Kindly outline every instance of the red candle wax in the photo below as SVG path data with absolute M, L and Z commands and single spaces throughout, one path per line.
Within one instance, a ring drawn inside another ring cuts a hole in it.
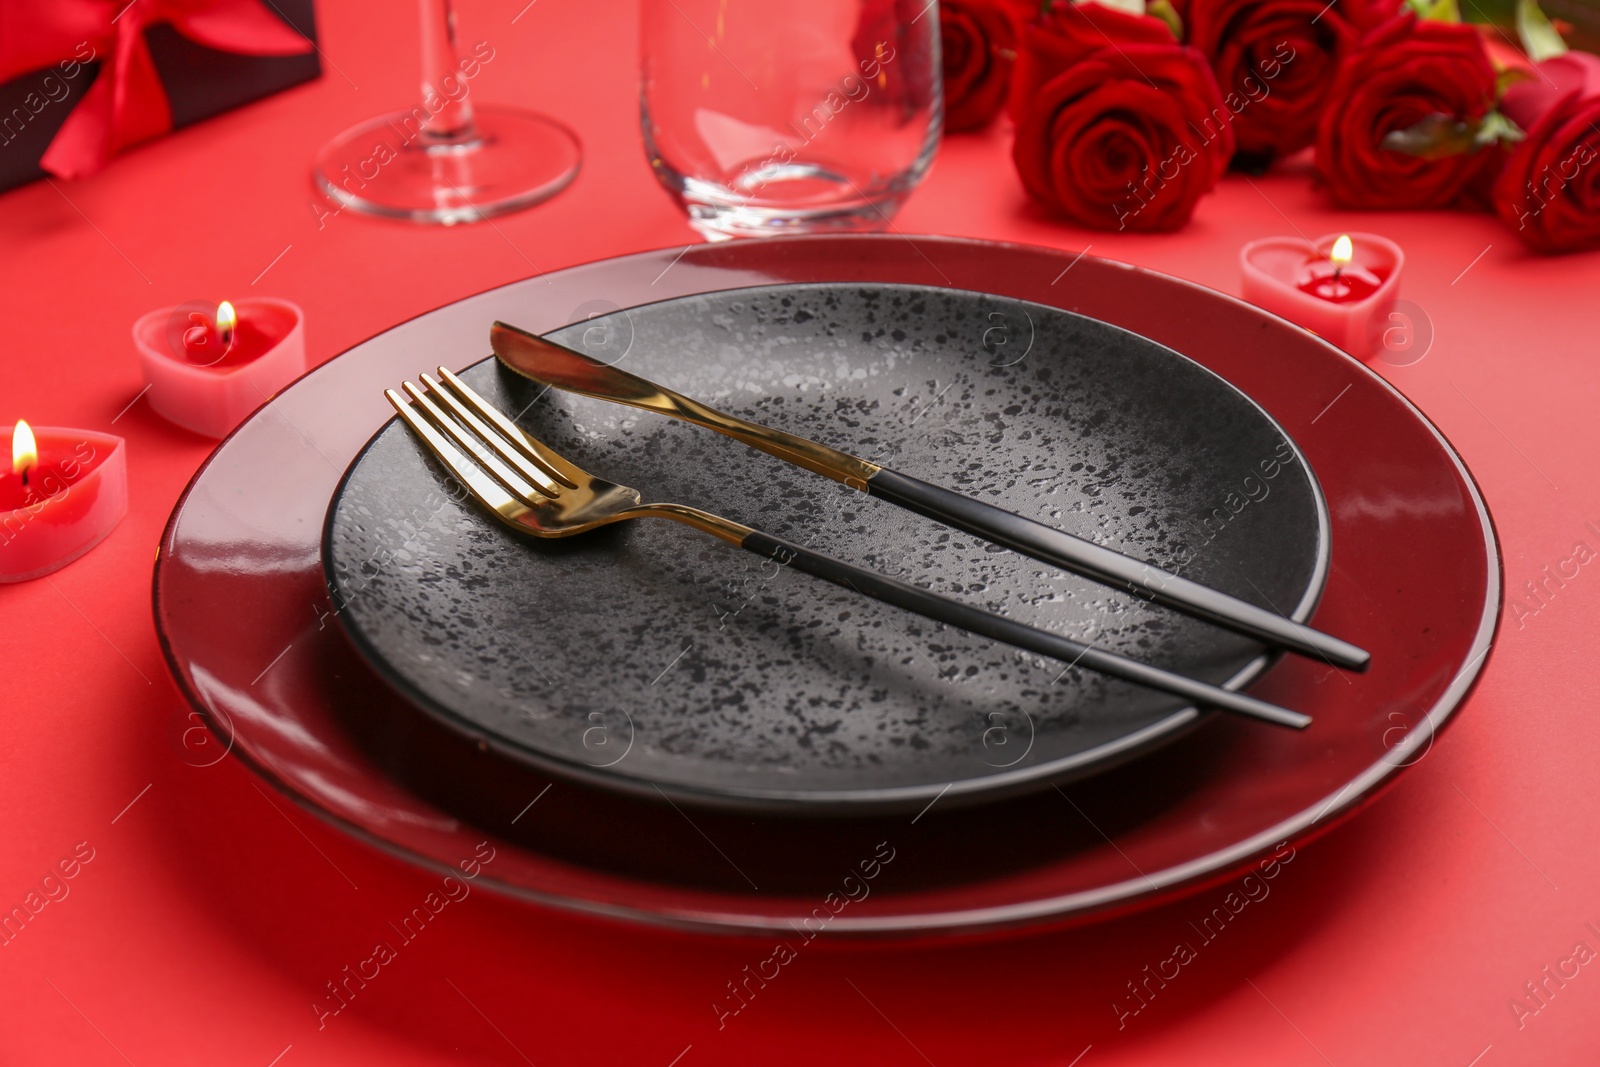
M 1353 303 L 1367 299 L 1380 288 L 1383 279 L 1359 264 L 1352 263 L 1342 267 L 1325 258 L 1315 258 L 1307 261 L 1303 278 L 1297 286 L 1301 291 L 1335 303 Z
M 132 333 L 148 385 L 149 404 L 163 417 L 194 432 L 217 438 L 226 436 L 242 420 L 306 370 L 303 314 L 295 304 L 271 298 L 254 298 L 238 301 L 236 324 L 228 335 L 218 326 L 215 305 L 192 304 L 150 312 L 135 323 Z
M 253 363 L 276 347 L 284 337 L 280 330 L 269 332 L 258 325 L 254 318 L 237 320 L 231 329 L 224 330 L 215 322 L 196 323 L 182 333 L 177 355 L 180 361 L 194 367 L 224 372 Z
M 124 443 L 120 437 L 71 429 L 44 427 L 34 429 L 38 457 L 22 471 L 13 471 L 8 463 L 0 477 L 0 582 L 24 581 L 51 573 L 83 555 L 107 536 L 127 510 L 127 475 Z M 0 455 L 11 457 L 15 427 L 0 431 Z

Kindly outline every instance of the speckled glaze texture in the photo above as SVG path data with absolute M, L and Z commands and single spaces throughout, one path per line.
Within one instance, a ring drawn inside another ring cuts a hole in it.
M 948 789 L 952 801 L 1026 788 L 1105 765 L 1193 720 L 1178 700 L 940 626 L 767 562 L 673 523 L 645 519 L 558 543 L 522 538 L 494 522 L 455 486 L 399 422 L 390 422 L 355 462 L 329 513 L 324 555 L 338 616 L 359 647 L 403 693 L 448 722 L 549 769 L 635 790 L 712 803 L 917 806 Z M 1027 515 L 1303 620 L 1314 606 L 1327 565 L 1326 522 L 1315 483 L 1278 425 L 1224 380 L 1152 341 L 1085 317 L 1007 298 L 908 286 L 798 285 L 729 291 L 647 305 L 569 327 L 551 336 L 737 415 L 812 438 Z M 690 504 L 1096 646 L 1221 684 L 1264 667 L 1260 645 L 990 545 L 687 424 L 538 387 L 486 360 L 462 377 L 538 436 L 595 474 L 638 488 L 647 500 Z

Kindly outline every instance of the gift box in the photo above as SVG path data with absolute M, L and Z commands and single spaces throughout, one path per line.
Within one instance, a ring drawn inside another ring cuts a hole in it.
M 0 190 L 48 175 L 81 178 L 104 167 L 120 150 L 319 76 L 321 68 L 315 47 L 314 0 L 7 0 L 0 0 Z

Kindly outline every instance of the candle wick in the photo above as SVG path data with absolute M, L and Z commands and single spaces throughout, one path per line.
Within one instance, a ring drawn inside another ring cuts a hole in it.
M 21 485 L 26 489 L 29 485 L 29 474 L 31 470 L 31 465 L 24 467 L 21 472 Z
M 1333 273 L 1332 280 L 1335 285 L 1338 285 L 1340 281 L 1343 267 L 1340 265 L 1336 264 Z

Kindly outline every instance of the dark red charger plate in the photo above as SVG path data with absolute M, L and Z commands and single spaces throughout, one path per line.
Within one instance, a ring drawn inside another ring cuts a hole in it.
M 1441 434 L 1401 395 L 1366 367 L 1299 328 L 1210 289 L 1126 265 L 1042 248 L 898 235 L 791 238 L 655 251 L 589 264 L 501 287 L 423 315 L 359 345 L 288 387 L 221 444 L 181 497 L 164 535 L 154 577 L 156 625 L 172 674 L 223 746 L 303 806 L 370 843 L 436 871 L 452 870 L 487 837 L 498 850 L 479 882 L 532 901 L 630 920 L 724 931 L 815 929 L 837 934 L 961 932 L 1057 922 L 1154 903 L 1217 882 L 1278 847 L 1321 833 L 1426 752 L 1481 673 L 1498 617 L 1501 577 L 1491 520 L 1466 468 Z M 1254 397 L 1293 436 L 1318 476 L 1331 508 L 1333 559 L 1315 624 L 1371 650 L 1373 669 L 1357 676 L 1297 657 L 1285 657 L 1251 692 L 1316 717 L 1304 734 L 1215 715 L 1179 743 L 1084 782 L 993 805 L 888 818 L 798 819 L 679 809 L 547 779 L 451 733 L 399 699 L 358 659 L 331 613 L 319 552 L 323 515 L 343 469 L 390 414 L 381 390 L 440 362 L 460 369 L 485 357 L 487 324 L 499 318 L 542 330 L 667 297 L 773 283 L 855 280 L 953 286 L 1048 303 L 1137 331 L 1204 364 Z

